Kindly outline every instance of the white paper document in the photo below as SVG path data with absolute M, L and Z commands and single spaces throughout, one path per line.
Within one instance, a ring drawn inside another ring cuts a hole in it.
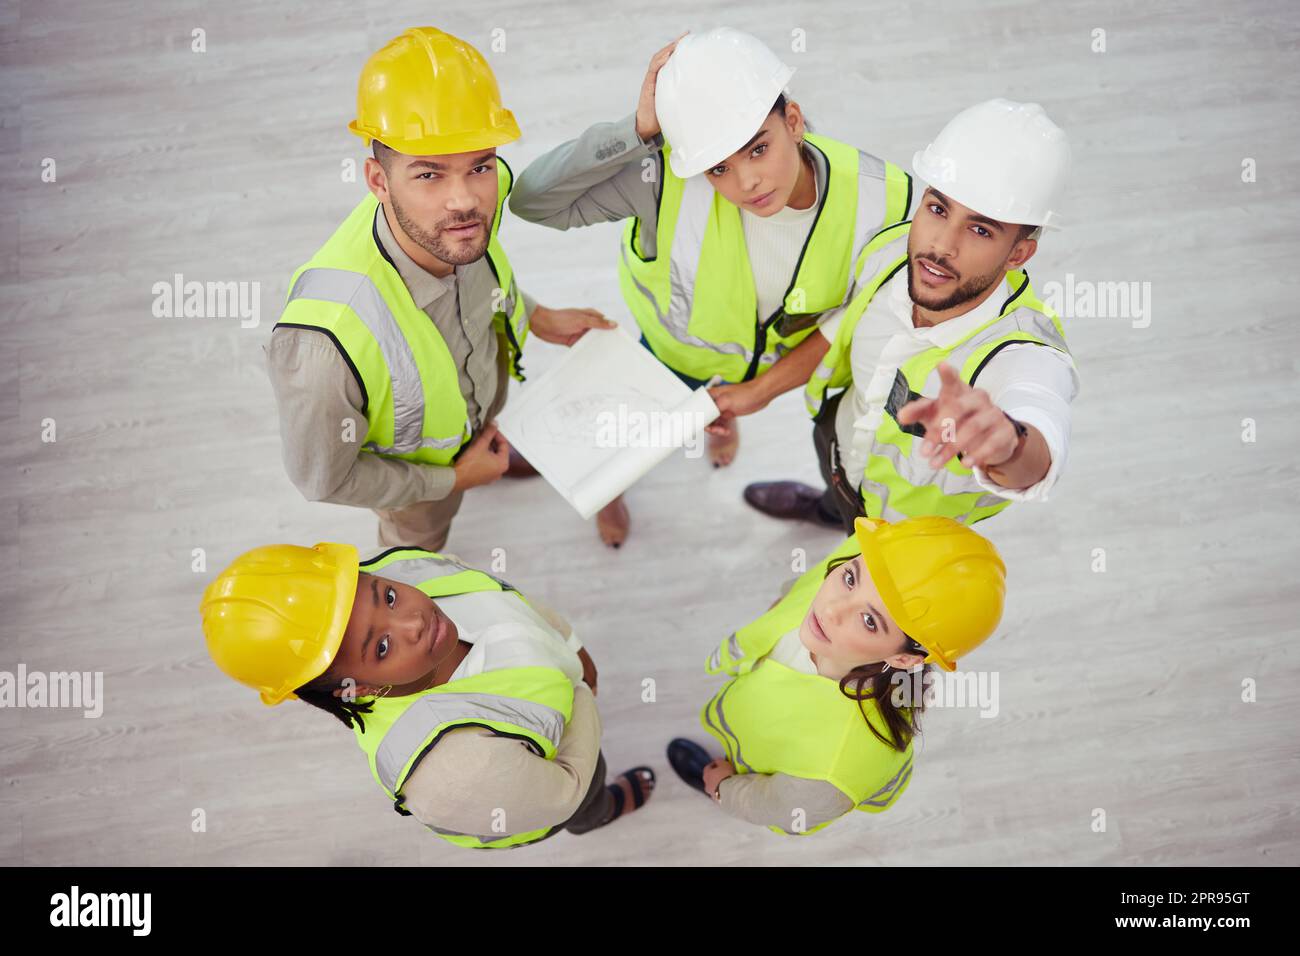
M 591 517 L 677 449 L 686 448 L 703 453 L 707 446 L 704 427 L 717 418 L 718 410 L 704 386 L 693 392 L 622 328 L 611 330 L 590 329 L 549 371 L 515 392 L 496 422 L 506 438 L 585 519 Z

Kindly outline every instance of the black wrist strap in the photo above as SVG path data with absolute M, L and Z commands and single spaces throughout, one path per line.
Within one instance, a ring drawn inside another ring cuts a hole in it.
M 1007 419 L 1014 427 L 1018 437 L 1016 446 L 1011 455 L 1004 461 L 996 465 L 992 465 L 987 467 L 996 469 L 1001 468 L 1008 464 L 1017 458 L 1023 449 L 1028 432 L 1027 426 L 1011 417 L 1009 414 L 1004 411 L 1004 415 Z

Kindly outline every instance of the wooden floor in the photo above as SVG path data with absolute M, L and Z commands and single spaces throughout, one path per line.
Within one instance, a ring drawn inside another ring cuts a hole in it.
M 434 10 L 421 3 L 186 3 L 54 0 L 0 5 L 0 313 L 3 317 L 0 669 L 103 671 L 106 703 L 98 720 L 67 710 L 0 709 L 0 863 L 27 864 L 1061 864 L 1300 864 L 1299 623 L 1296 259 L 1300 258 L 1300 141 L 1295 122 L 1300 17 L 1294 4 L 970 3 L 755 2 L 726 14 L 782 51 L 802 29 L 808 52 L 783 54 L 798 70 L 790 87 L 818 130 L 904 163 L 961 107 L 995 95 L 1040 101 L 1071 136 L 1076 159 L 1064 232 L 1050 235 L 1029 267 L 1037 288 L 1050 281 L 1151 283 L 1151 320 L 1066 318 L 1082 378 L 1067 474 L 1050 503 L 1019 506 L 983 525 L 1011 566 L 1009 607 L 999 633 L 971 663 L 1000 674 L 1000 714 L 934 710 L 909 793 L 886 815 L 854 817 L 805 840 L 786 839 L 727 818 L 671 774 L 663 745 L 678 733 L 704 739 L 696 714 L 713 685 L 701 663 L 719 639 L 763 610 L 789 576 L 794 548 L 819 558 L 836 535 L 768 520 L 747 509 L 739 492 L 750 479 L 816 476 L 808 424 L 794 395 L 744 424 L 741 456 L 725 471 L 677 456 L 632 491 L 633 537 L 615 553 L 538 479 L 471 493 L 448 548 L 477 563 L 504 548 L 507 579 L 569 615 L 597 661 L 610 771 L 646 762 L 659 769 L 660 789 L 646 809 L 606 830 L 506 855 L 462 852 L 391 812 L 344 727 L 298 703 L 271 712 L 218 672 L 205 653 L 196 609 L 203 584 L 240 551 L 262 543 L 346 540 L 376 551 L 370 513 L 304 502 L 285 477 L 263 351 L 291 275 L 359 199 L 363 187 L 340 181 L 342 164 L 363 154 L 348 132 L 357 74 L 369 51 Z M 649 54 L 683 29 L 714 26 L 694 2 L 537 4 L 488 0 L 436 24 L 487 49 L 497 28 L 506 44 L 491 60 L 525 136 L 501 151 L 516 168 L 593 122 L 630 114 Z M 514 220 L 502 233 L 523 285 L 547 305 L 597 306 L 631 326 L 616 289 L 616 226 L 561 235 Z M 237 318 L 154 318 L 152 286 L 179 273 L 187 280 L 261 283 L 261 325 L 242 329 Z M 532 341 L 525 364 L 537 373 L 559 353 Z M 193 29 L 206 30 L 206 53 L 191 52 Z M 641 702 L 643 679 L 656 681 L 656 702 Z

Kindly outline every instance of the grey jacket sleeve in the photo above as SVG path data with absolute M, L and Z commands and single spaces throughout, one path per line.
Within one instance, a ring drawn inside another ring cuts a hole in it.
M 433 749 L 420 761 L 404 786 L 405 806 L 424 824 L 469 834 L 498 838 L 563 823 L 578 809 L 591 783 L 600 755 L 601 722 L 591 690 L 584 684 L 574 686 L 573 710 L 552 761 L 540 757 L 520 740 L 495 735 L 481 726 L 460 728 L 447 732 Z
M 748 773 L 727 777 L 720 783 L 721 807 L 725 812 L 740 819 L 763 826 L 776 826 L 788 832 L 804 832 L 822 823 L 835 819 L 854 808 L 849 797 L 829 782 L 796 777 L 781 773 L 770 774 Z
M 273 331 L 267 351 L 267 368 L 278 406 L 284 465 L 291 481 L 308 500 L 380 509 L 396 509 L 424 500 L 440 500 L 451 494 L 456 476 L 453 467 L 418 464 L 359 452 L 369 425 L 361 410 L 362 403 L 360 385 L 332 342 L 324 334 L 308 329 L 279 328 Z
M 642 218 L 648 238 L 653 239 L 656 220 L 663 135 L 656 135 L 650 143 L 642 142 L 635 130 L 635 113 L 619 121 L 595 124 L 578 137 L 537 158 L 519 175 L 508 201 L 512 212 L 523 219 L 561 230 L 636 217 Z
M 519 292 L 524 306 L 525 315 L 530 319 L 538 304 L 538 302 L 526 291 L 520 288 Z

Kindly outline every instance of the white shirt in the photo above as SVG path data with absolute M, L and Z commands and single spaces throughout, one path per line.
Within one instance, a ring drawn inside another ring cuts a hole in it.
M 564 672 L 575 685 L 582 682 L 582 664 L 577 652 L 582 646 L 574 633 L 564 636 L 540 614 L 511 592 L 481 591 L 433 599 L 436 604 L 456 625 L 461 640 L 474 645 L 448 680 L 455 680 L 502 668 L 530 666 L 552 666 Z
M 835 425 L 839 454 L 846 474 L 855 488 L 861 482 L 875 430 L 879 425 L 898 370 L 905 362 L 933 346 L 947 346 L 994 317 L 1012 290 L 994 292 L 972 311 L 929 327 L 915 328 L 912 321 L 913 305 L 907 291 L 907 269 L 902 269 L 877 292 L 856 325 L 850 349 L 851 386 L 839 405 Z M 1055 349 L 1033 344 L 1020 344 L 1003 347 L 982 370 L 974 386 L 988 392 L 993 403 L 1014 418 L 1040 430 L 1051 454 L 1051 465 L 1041 481 L 1024 489 L 1010 489 L 997 484 L 977 465 L 972 468 L 974 480 L 985 490 L 1012 500 L 1044 500 L 1063 469 L 1067 458 L 1070 427 L 1070 403 L 1078 393 L 1079 381 L 1072 357 Z M 842 309 L 818 327 L 833 342 L 842 317 Z
M 746 247 L 756 290 L 758 316 L 766 321 L 781 305 L 817 213 L 820 192 L 814 175 L 816 194 L 811 205 L 804 210 L 786 206 L 767 217 L 758 216 L 741 207 L 740 211 Z
M 781 664 L 801 673 L 814 674 L 819 674 L 810 653 L 799 638 L 799 627 L 796 627 L 781 637 L 766 656 Z

